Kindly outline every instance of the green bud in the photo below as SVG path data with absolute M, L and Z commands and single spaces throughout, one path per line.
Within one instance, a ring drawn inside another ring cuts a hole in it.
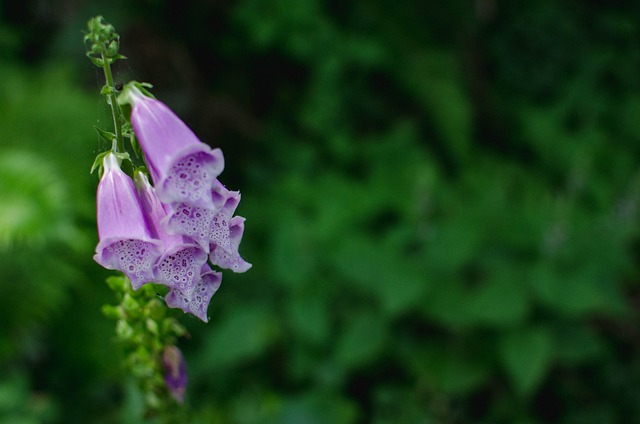
M 102 308 L 102 312 L 107 318 L 114 319 L 123 319 L 124 317 L 124 313 L 121 307 L 120 306 L 108 305 L 103 305 Z
M 126 293 L 123 298 L 122 305 L 125 311 L 129 313 L 132 312 L 136 312 L 140 310 L 140 306 L 138 302 L 128 293 Z
M 123 340 L 127 340 L 131 338 L 134 334 L 134 331 L 132 327 L 125 321 L 121 319 L 117 321 L 116 328 L 116 334 L 119 339 Z
M 110 288 L 112 290 L 116 292 L 125 292 L 127 289 L 128 284 L 128 280 L 126 277 L 120 276 L 111 276 L 106 279 L 107 284 Z
M 162 325 L 162 334 L 172 334 L 178 337 L 185 336 L 187 332 L 186 328 L 179 323 L 176 319 L 172 318 L 165 318 L 162 322 L 161 327 Z
M 106 51 L 106 56 L 113 58 L 117 57 L 118 54 L 119 44 L 118 40 L 114 40 L 109 43 L 109 44 Z
M 153 320 L 148 318 L 145 323 L 146 325 L 147 330 L 152 334 L 157 336 L 159 334 L 158 330 L 158 326 L 157 322 Z
M 150 391 L 149 391 L 145 394 L 145 398 L 146 404 L 153 408 L 158 408 L 160 407 L 162 403 L 160 399 L 154 392 Z
M 161 320 L 165 316 L 166 308 L 160 300 L 156 298 L 152 298 L 154 299 L 150 299 L 146 306 L 147 314 L 149 318 L 157 321 Z

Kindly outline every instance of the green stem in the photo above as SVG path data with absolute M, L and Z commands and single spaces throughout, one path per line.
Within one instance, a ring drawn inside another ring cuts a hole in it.
M 108 103 L 110 104 L 114 123 L 114 128 L 115 138 L 113 142 L 112 149 L 115 152 L 125 152 L 124 143 L 124 139 L 123 137 L 121 113 L 119 113 L 113 78 L 109 61 L 103 54 L 102 57 L 104 63 L 103 68 L 107 85 L 111 88 L 110 93 L 108 96 Z

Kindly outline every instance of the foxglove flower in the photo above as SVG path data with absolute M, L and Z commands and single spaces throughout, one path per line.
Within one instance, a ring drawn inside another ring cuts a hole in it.
M 135 184 L 138 190 L 143 208 L 147 216 L 152 234 L 162 242 L 163 253 L 154 267 L 155 281 L 160 284 L 185 290 L 196 284 L 200 277 L 200 270 L 207 260 L 207 254 L 202 248 L 187 237 L 180 235 L 169 235 L 160 223 L 166 216 L 165 206 L 158 199 L 155 190 L 142 172 L 135 172 Z
M 212 263 L 222 268 L 231 270 L 239 273 L 244 272 L 251 268 L 251 264 L 245 261 L 239 254 L 239 246 L 244 230 L 244 224 L 245 218 L 233 215 L 240 201 L 240 193 L 230 191 L 224 206 L 221 209 L 213 218 L 210 225 L 210 254 L 209 258 Z
M 202 268 L 199 280 L 196 284 L 184 289 L 176 287 L 171 288 L 165 299 L 166 304 L 172 308 L 180 308 L 186 313 L 190 313 L 201 319 L 205 324 L 208 320 L 207 311 L 210 300 L 220 286 L 222 275 L 220 272 L 213 271 L 209 265 L 205 264 Z
M 160 242 L 152 236 L 133 182 L 120 168 L 117 157 L 112 153 L 108 153 L 103 160 L 104 173 L 98 186 L 97 193 L 97 220 L 99 239 L 94 260 L 107 269 L 119 270 L 129 278 L 134 289 L 138 289 L 141 285 L 154 279 L 153 267 L 160 254 Z
M 211 200 L 214 206 L 213 208 L 195 206 L 185 203 L 174 203 L 170 211 L 162 224 L 170 234 L 180 234 L 188 236 L 198 243 L 208 254 L 210 250 L 210 225 L 213 218 L 225 204 L 228 195 L 228 191 L 217 179 L 210 192 Z
M 176 346 L 170 345 L 166 345 L 163 351 L 162 360 L 165 373 L 164 377 L 167 389 L 171 395 L 178 403 L 182 404 L 184 401 L 184 397 L 188 380 L 187 376 L 186 363 L 180 350 Z
M 211 263 L 225 269 L 229 269 L 237 273 L 241 273 L 250 269 L 252 265 L 244 260 L 238 253 L 239 245 L 243 235 L 245 218 L 240 216 L 235 216 L 228 220 L 228 229 L 224 245 L 212 243 L 212 248 L 209 257 Z
M 224 159 L 220 149 L 213 149 L 201 142 L 182 120 L 160 101 L 143 95 L 136 87 L 130 86 L 129 91 L 132 104 L 131 122 L 144 155 L 159 198 L 164 203 L 182 202 L 195 206 L 211 208 L 215 207 L 210 197 L 210 190 L 216 178 L 224 169 Z
M 244 217 L 232 217 L 240 201 L 240 193 L 236 191 L 230 191 L 217 181 L 212 190 L 212 199 L 219 208 L 213 209 L 194 207 L 184 203 L 175 205 L 170 213 L 163 223 L 170 233 L 187 235 L 192 238 L 206 251 L 210 253 L 210 259 L 213 264 L 237 272 L 245 272 L 252 266 L 239 255 L 238 250 L 244 228 Z

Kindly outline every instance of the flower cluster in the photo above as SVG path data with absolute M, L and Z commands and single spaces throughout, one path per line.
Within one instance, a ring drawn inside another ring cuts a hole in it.
M 165 104 L 146 96 L 133 85 L 127 87 L 128 101 L 132 104 L 131 123 L 144 157 L 153 185 L 144 173 L 136 171 L 133 180 L 121 170 L 118 156 L 112 152 L 105 155 L 103 161 L 104 172 L 97 190 L 97 216 L 99 239 L 94 259 L 105 268 L 122 271 L 130 280 L 133 288 L 138 290 L 144 283 L 153 282 L 167 286 L 169 291 L 165 298 L 167 305 L 192 314 L 206 322 L 208 304 L 221 283 L 221 273 L 213 270 L 211 265 L 242 273 L 252 267 L 239 254 L 238 250 L 244 229 L 245 218 L 233 215 L 240 201 L 240 192 L 228 190 L 217 178 L 224 168 L 224 159 L 220 149 L 212 149 L 198 139 L 195 135 Z

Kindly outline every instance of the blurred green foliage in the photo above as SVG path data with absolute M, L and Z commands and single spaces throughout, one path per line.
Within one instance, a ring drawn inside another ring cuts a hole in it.
M 104 282 L 107 273 L 91 260 L 95 236 L 92 198 L 97 181 L 87 170 L 102 147 L 92 127 L 110 122 L 97 90 L 103 84 L 84 57 L 80 33 L 90 15 L 103 14 L 122 35 L 122 52 L 129 58 L 115 76 L 153 82 L 156 95 L 175 109 L 205 141 L 224 149 L 227 165 L 221 181 L 244 194 L 239 213 L 248 218 L 241 252 L 254 266 L 247 274 L 227 275 L 209 310 L 210 324 L 182 319 L 192 336 L 181 344 L 190 367 L 188 402 L 191 423 L 625 423 L 640 415 L 639 219 L 640 185 L 640 6 L 633 2 L 500 2 L 492 0 L 433 2 L 279 0 L 223 2 L 152 1 L 67 4 L 66 9 L 35 1 L 0 3 L 0 259 L 3 306 L 0 311 L 0 418 L 36 422 L 139 422 L 140 399 L 122 368 L 112 323 L 100 315 L 100 305 L 114 301 Z

